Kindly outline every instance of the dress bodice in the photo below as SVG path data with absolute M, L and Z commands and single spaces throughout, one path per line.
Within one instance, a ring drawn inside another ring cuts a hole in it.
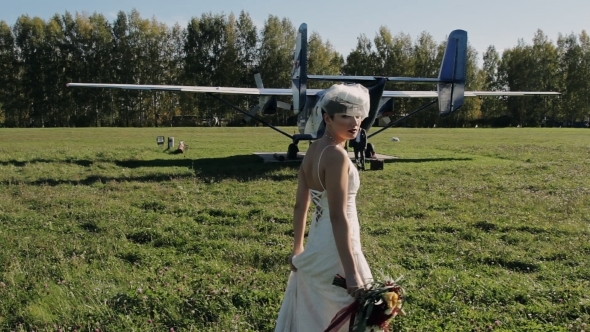
M 355 166 L 353 162 L 349 159 L 348 184 L 348 201 L 354 203 L 358 190 L 360 186 L 360 179 L 358 171 Z M 324 209 L 328 209 L 327 196 L 327 192 L 325 189 L 321 191 L 310 189 L 310 193 L 312 201 L 317 211 L 318 207 Z
M 330 217 L 330 213 L 328 204 L 327 189 L 321 191 L 310 189 L 310 196 L 315 208 L 312 218 L 312 222 L 309 234 L 309 241 L 315 237 L 320 236 L 332 236 L 332 231 Z M 357 216 L 356 201 L 356 195 L 360 186 L 360 179 L 358 171 L 352 161 L 348 159 L 349 163 L 348 178 L 348 188 L 346 206 L 346 210 L 352 242 L 360 242 L 360 229 Z M 322 228 L 317 226 L 323 225 Z

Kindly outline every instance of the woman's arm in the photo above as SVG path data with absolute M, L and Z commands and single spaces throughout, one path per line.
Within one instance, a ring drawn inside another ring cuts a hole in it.
M 329 154 L 326 151 L 326 161 L 324 171 L 325 185 L 328 195 L 328 202 L 333 233 L 336 245 L 346 276 L 349 294 L 355 296 L 359 295 L 359 289 L 361 292 L 364 286 L 357 269 L 352 250 L 351 236 L 349 228 L 349 223 L 347 215 L 348 177 L 349 166 L 348 155 L 346 152 L 340 149 L 330 149 Z
M 309 188 L 306 182 L 303 166 L 301 166 L 298 173 L 298 185 L 296 195 L 296 201 L 294 207 L 294 214 L 293 223 L 294 233 L 293 252 L 291 257 L 300 253 L 303 251 L 303 240 L 307 218 L 307 214 L 310 204 L 310 199 Z M 291 263 L 291 269 L 296 272 L 296 269 Z

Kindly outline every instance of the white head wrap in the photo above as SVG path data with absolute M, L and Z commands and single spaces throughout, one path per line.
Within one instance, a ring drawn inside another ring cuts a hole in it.
M 359 116 L 364 119 L 369 116 L 368 115 L 370 104 L 370 98 L 367 88 L 359 84 L 335 84 L 327 90 L 320 102 L 320 106 L 328 115 L 333 116 L 334 114 L 343 113 L 352 116 Z

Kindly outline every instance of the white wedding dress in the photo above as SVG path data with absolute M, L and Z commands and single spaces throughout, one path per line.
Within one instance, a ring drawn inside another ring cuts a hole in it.
M 298 271 L 290 274 L 282 305 L 279 313 L 275 332 L 323 332 L 337 312 L 352 303 L 354 299 L 343 288 L 331 285 L 336 274 L 346 277 L 340 260 L 332 230 L 326 190 L 323 191 L 310 190 L 310 194 L 315 207 L 306 244 L 303 252 L 293 257 L 292 262 Z M 349 160 L 350 164 L 348 178 L 349 182 L 348 187 L 347 212 L 353 252 L 357 269 L 365 283 L 372 282 L 372 275 L 361 248 L 358 220 L 356 206 L 356 196 L 360 183 L 359 175 L 355 165 Z M 340 330 L 348 332 L 348 322 Z

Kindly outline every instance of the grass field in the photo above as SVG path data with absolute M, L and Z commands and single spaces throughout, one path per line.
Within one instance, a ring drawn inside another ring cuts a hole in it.
M 261 163 L 252 151 L 284 151 L 289 140 L 265 128 L 81 128 L 73 129 L 0 129 L 0 331 L 268 331 L 272 331 L 289 272 L 286 262 L 292 243 L 291 217 L 296 185 L 297 165 Z M 590 317 L 590 131 L 581 129 L 397 129 L 390 129 L 373 140 L 378 152 L 398 156 L 381 171 L 362 172 L 358 205 L 364 251 L 375 275 L 405 276 L 407 316 L 395 321 L 395 331 L 589 331 Z M 185 155 L 170 155 L 155 144 L 157 135 L 172 136 L 190 145 Z M 399 137 L 401 142 L 390 142 L 391 136 Z

